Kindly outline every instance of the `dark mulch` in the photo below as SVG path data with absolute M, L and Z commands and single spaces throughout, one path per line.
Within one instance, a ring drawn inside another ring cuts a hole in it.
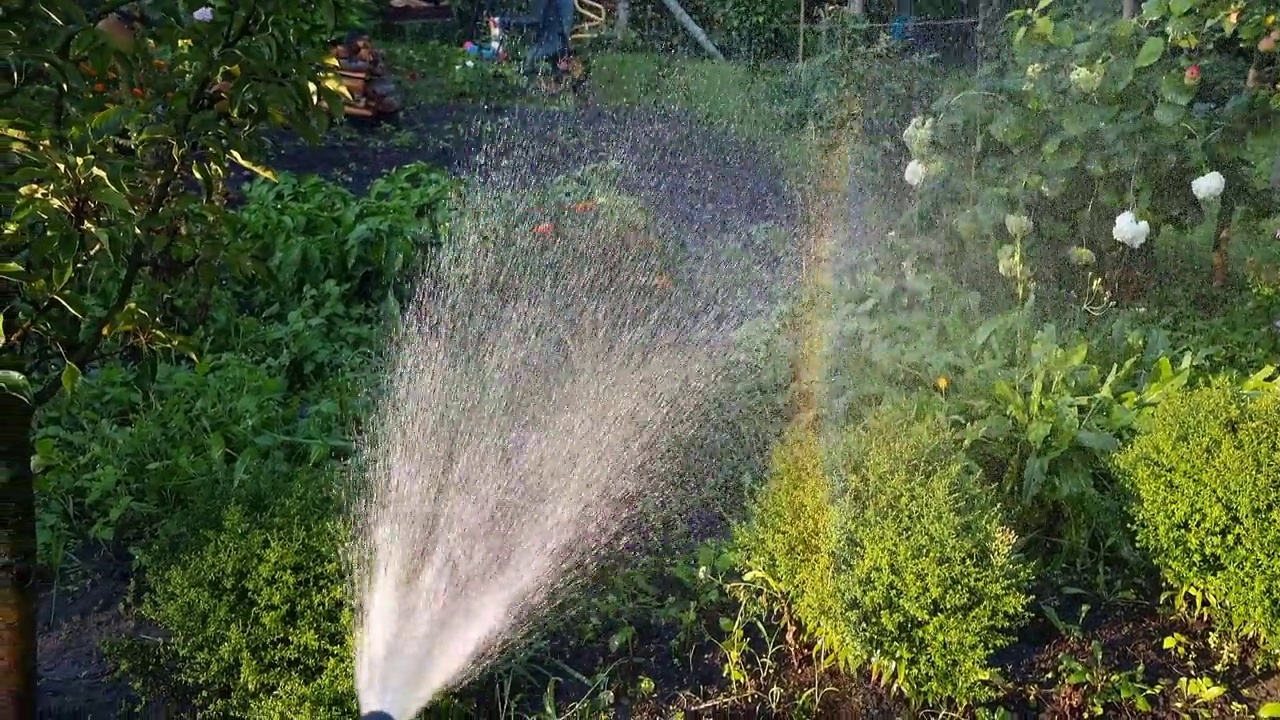
M 132 717 L 139 700 L 126 683 L 115 678 L 102 650 L 103 641 L 125 637 L 142 637 L 154 630 L 134 618 L 121 607 L 129 589 L 131 563 L 126 553 L 102 549 L 94 552 L 65 585 L 45 584 L 40 595 L 38 650 L 39 694 L 39 717 L 85 720 L 92 718 L 114 718 L 128 710 Z

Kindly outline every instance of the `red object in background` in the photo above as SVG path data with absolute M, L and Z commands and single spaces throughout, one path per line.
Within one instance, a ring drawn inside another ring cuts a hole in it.
M 540 234 L 550 234 L 554 229 L 554 224 L 549 222 L 544 222 L 534 227 L 533 232 Z

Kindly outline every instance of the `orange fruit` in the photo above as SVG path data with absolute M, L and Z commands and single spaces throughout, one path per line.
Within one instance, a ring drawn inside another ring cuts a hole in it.
M 165 70 L 167 66 L 164 60 L 157 59 L 153 61 L 154 67 L 159 70 Z
M 104 83 L 98 82 L 93 85 L 93 90 L 98 93 L 102 93 L 106 91 L 106 87 Z

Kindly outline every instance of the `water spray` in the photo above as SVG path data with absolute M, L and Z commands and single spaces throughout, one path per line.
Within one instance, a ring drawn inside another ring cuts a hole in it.
M 411 718 L 441 693 L 469 681 L 567 589 L 586 577 L 651 507 L 679 507 L 671 444 L 698 432 L 697 410 L 708 395 L 739 330 L 773 307 L 769 294 L 780 283 L 755 273 L 751 253 L 731 246 L 751 233 L 722 214 L 717 218 L 722 230 L 741 234 L 680 255 L 679 268 L 659 238 L 619 228 L 616 214 L 573 215 L 578 232 L 538 229 L 502 196 L 480 188 L 469 193 L 441 259 L 407 311 L 392 347 L 390 380 L 362 447 L 363 469 L 355 512 L 356 680 L 363 720 Z

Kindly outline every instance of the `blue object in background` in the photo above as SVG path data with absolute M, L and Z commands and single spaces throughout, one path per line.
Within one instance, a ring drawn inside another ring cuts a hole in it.
M 906 42 L 910 36 L 910 32 L 911 18 L 904 15 L 898 15 L 892 20 L 890 28 L 890 35 L 893 40 L 897 42 Z

